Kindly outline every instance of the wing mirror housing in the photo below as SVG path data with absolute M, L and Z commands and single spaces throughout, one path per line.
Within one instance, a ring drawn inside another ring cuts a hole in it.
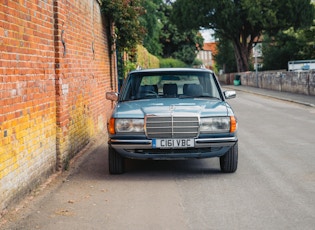
M 118 101 L 119 94 L 116 92 L 106 92 L 106 99 L 109 100 L 114 101 Z
M 230 91 L 224 91 L 224 95 L 226 99 L 231 99 L 236 97 L 236 91 L 228 90 Z

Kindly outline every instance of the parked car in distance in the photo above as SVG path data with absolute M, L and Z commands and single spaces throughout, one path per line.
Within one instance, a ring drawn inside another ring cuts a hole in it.
M 109 173 L 114 174 L 120 174 L 125 172 L 124 158 L 161 160 L 220 157 L 220 167 L 222 172 L 232 173 L 237 170 L 238 154 L 237 120 L 231 107 L 225 100 L 236 96 L 235 91 L 227 91 L 223 92 L 215 75 L 212 71 L 206 69 L 184 68 L 161 68 L 155 69 L 136 70 L 129 73 L 122 86 L 120 93 L 114 92 L 106 92 L 106 98 L 116 102 L 115 107 L 108 122 L 108 131 L 109 135 L 108 146 Z

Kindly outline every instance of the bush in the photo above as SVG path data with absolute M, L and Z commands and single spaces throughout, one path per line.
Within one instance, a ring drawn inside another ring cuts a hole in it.
M 155 56 L 151 54 L 147 51 L 147 49 L 140 45 L 138 45 L 137 48 L 137 64 L 142 68 L 157 68 L 160 66 L 159 59 Z
M 193 63 L 193 66 L 202 66 L 203 64 L 202 60 L 198 59 L 195 59 Z
M 167 59 L 160 59 L 160 67 L 163 68 L 179 67 L 187 67 L 187 65 L 183 62 L 179 60 L 170 58 L 165 58 Z

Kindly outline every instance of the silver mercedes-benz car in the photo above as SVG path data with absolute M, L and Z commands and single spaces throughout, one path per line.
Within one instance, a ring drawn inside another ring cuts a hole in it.
M 136 70 L 129 73 L 122 86 L 120 93 L 112 92 L 106 92 L 106 98 L 117 102 L 108 123 L 109 138 L 108 142 L 109 170 L 111 174 L 125 173 L 124 158 L 141 159 L 155 159 L 159 160 L 219 157 L 221 171 L 231 173 L 236 171 L 238 162 L 237 120 L 231 107 L 225 100 L 236 96 L 235 91 L 222 91 L 219 83 L 214 73 L 206 69 L 184 68 L 163 68 L 157 69 Z

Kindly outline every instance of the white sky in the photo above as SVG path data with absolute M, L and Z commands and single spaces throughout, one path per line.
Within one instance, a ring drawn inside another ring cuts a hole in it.
M 207 29 L 205 30 L 200 30 L 201 33 L 205 40 L 205 42 L 210 42 L 214 41 L 213 32 L 214 34 L 213 30 Z

